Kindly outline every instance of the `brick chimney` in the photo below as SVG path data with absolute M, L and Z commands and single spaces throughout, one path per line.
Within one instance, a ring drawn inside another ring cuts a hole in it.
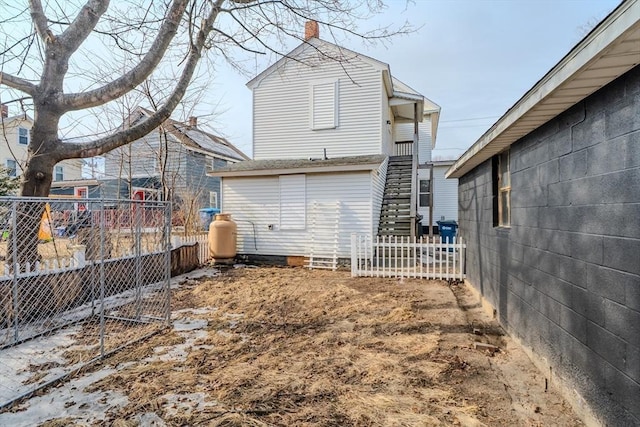
M 319 38 L 319 27 L 318 22 L 312 20 L 305 22 L 305 36 L 304 40 L 307 41 L 311 38 L 316 37 L 314 38 Z
M 3 118 L 7 118 L 8 116 L 8 106 L 4 104 L 2 104 L 0 108 L 0 116 Z
M 197 117 L 195 116 L 190 116 L 189 119 L 189 126 L 195 128 L 197 127 Z

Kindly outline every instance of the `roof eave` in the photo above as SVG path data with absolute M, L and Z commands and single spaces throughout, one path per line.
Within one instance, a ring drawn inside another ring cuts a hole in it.
M 640 39 L 636 40 L 640 35 L 640 3 L 636 0 L 630 0 L 621 4 L 598 25 L 512 107 L 482 136 L 465 152 L 447 172 L 446 177 L 460 177 L 542 125 L 625 73 L 640 63 Z M 615 62 L 615 66 L 611 67 L 610 61 Z
M 376 170 L 380 167 L 381 162 L 352 165 L 344 165 L 322 166 L 317 167 L 311 166 L 271 169 L 244 170 L 238 171 L 215 171 L 207 172 L 207 176 L 228 177 L 247 177 L 268 176 L 293 174 L 326 173 L 358 172 Z

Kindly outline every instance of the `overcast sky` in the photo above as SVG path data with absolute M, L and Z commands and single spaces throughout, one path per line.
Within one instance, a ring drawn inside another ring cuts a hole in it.
M 407 5 L 404 0 L 389 0 L 387 13 L 363 24 L 362 29 L 389 24 L 400 25 L 406 21 L 421 29 L 412 34 L 395 38 L 384 45 L 369 45 L 354 37 L 339 41 L 343 46 L 390 64 L 393 75 L 441 106 L 442 111 L 434 156 L 458 157 L 472 144 L 509 108 L 551 68 L 597 23 L 619 4 L 617 0 L 479 1 L 436 1 L 418 0 Z M 251 155 L 251 92 L 245 85 L 249 78 L 220 63 L 216 70 L 210 98 L 216 100 L 218 114 L 210 126 L 227 137 L 242 150 Z M 256 58 L 255 70 L 258 74 L 275 58 Z M 332 41 L 327 30 L 320 27 L 320 37 Z

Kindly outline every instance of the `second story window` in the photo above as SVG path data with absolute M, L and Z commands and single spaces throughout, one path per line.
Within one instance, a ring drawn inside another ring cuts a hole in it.
M 11 159 L 7 159 L 6 162 L 6 167 L 8 176 L 12 177 L 16 177 L 17 175 L 17 164 L 15 160 Z
M 338 126 L 338 90 L 339 80 L 320 80 L 312 83 L 310 89 L 311 104 L 310 121 L 312 130 L 333 129 Z
M 20 127 L 19 129 L 18 127 L 18 140 L 19 144 L 24 145 L 28 145 L 29 141 L 29 133 L 28 129 Z
M 63 166 L 55 166 L 54 175 L 54 181 L 63 181 L 64 179 L 64 170 Z

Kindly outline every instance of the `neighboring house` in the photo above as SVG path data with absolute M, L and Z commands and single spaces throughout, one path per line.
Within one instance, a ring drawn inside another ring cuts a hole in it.
M 252 256 L 327 258 L 335 267 L 336 258 L 349 258 L 351 233 L 407 235 L 415 236 L 419 177 L 429 177 L 427 168 L 436 134 L 440 108 L 417 92 L 391 76 L 389 65 L 319 39 L 317 23 L 307 22 L 305 41 L 286 56 L 262 72 L 246 85 L 253 91 L 253 160 L 229 166 L 213 173 L 223 178 L 222 191 L 223 209 L 238 222 L 238 253 Z
M 228 164 L 248 160 L 247 156 L 225 139 L 207 132 L 197 126 L 197 119 L 193 116 L 187 124 L 170 119 L 161 126 L 144 137 L 127 145 L 111 151 L 104 156 L 104 177 L 99 180 L 101 196 L 107 198 L 121 198 L 141 200 L 162 200 L 163 187 L 170 191 L 169 197 L 174 203 L 174 210 L 197 212 L 198 209 L 206 207 L 218 207 L 220 202 L 220 179 L 206 174 Z M 137 108 L 127 121 L 130 125 L 149 116 L 150 112 L 142 108 Z
M 432 224 L 437 230 L 437 221 L 450 220 L 458 221 L 458 179 L 446 179 L 446 171 L 454 164 L 454 160 L 436 160 L 432 162 L 433 178 L 433 187 L 434 191 L 433 196 Z M 428 209 L 419 209 L 419 213 L 425 218 L 429 218 Z M 423 219 L 423 224 L 428 223 Z
M 24 113 L 12 116 L 9 116 L 9 112 L 7 104 L 0 107 L 0 164 L 8 170 L 10 176 L 19 177 L 22 173 L 27 160 L 28 150 L 28 146 L 31 138 L 30 131 L 33 125 L 33 119 Z M 82 174 L 82 161 L 78 159 L 69 159 L 58 163 L 54 166 L 53 175 L 53 182 L 61 182 L 71 180 L 80 179 Z
M 624 1 L 535 85 L 451 167 L 447 176 L 459 178 L 459 231 L 467 245 L 466 272 L 468 282 L 478 290 L 510 334 L 519 339 L 551 381 L 559 386 L 591 425 L 640 426 L 640 65 L 640 1 Z

